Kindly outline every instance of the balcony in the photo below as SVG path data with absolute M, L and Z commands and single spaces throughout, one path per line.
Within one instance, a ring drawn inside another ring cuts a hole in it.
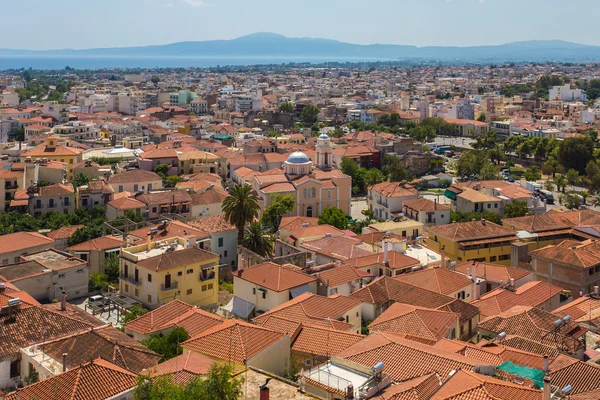
M 119 279 L 127 282 L 133 285 L 138 286 L 142 285 L 142 280 L 139 276 L 137 280 L 136 281 L 135 276 L 120 274 Z
M 200 281 L 205 282 L 203 281 L 213 280 L 215 277 L 215 272 L 213 271 L 202 271 L 200 274 Z
M 174 282 L 170 282 L 172 283 L 168 286 L 165 286 L 165 284 L 161 284 L 161 288 L 160 290 L 164 292 L 167 291 L 174 290 L 178 289 L 178 282 L 176 281 Z

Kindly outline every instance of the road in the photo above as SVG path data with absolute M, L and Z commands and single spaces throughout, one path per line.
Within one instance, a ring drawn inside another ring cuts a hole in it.
M 471 144 L 475 142 L 475 140 L 470 138 L 450 137 L 445 137 L 439 136 L 435 138 L 434 142 L 439 145 L 455 146 L 460 147 L 470 147 Z

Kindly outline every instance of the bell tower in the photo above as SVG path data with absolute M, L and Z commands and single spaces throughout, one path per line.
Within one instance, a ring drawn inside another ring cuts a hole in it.
M 327 134 L 323 133 L 318 137 L 317 141 L 316 150 L 316 154 L 317 168 L 324 170 L 330 170 L 332 167 L 332 147 L 331 140 Z

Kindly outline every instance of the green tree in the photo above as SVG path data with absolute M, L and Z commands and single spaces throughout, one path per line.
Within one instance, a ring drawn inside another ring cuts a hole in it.
M 145 309 L 145 308 L 138 304 L 136 304 L 129 308 L 128 312 L 124 314 L 121 318 L 121 324 L 124 325 L 144 315 L 149 311 Z
M 105 274 L 98 273 L 94 273 L 90 275 L 88 283 L 88 287 L 89 291 L 106 290 L 109 284 L 107 275 Z
M 490 180 L 497 179 L 498 177 L 498 168 L 492 163 L 487 161 L 479 171 L 478 175 L 480 180 Z
M 183 182 L 183 179 L 180 177 L 176 175 L 171 175 L 173 176 L 167 176 L 164 180 L 164 186 L 167 188 L 172 188 L 176 186 L 178 182 Z
M 306 124 L 311 125 L 317 121 L 320 111 L 318 107 L 314 105 L 310 104 L 305 106 L 304 106 L 301 113 L 300 114 L 300 119 Z
M 568 184 L 567 180 L 564 175 L 558 175 L 554 180 L 555 185 L 556 183 L 557 189 L 557 190 L 561 191 L 564 193 L 566 188 L 567 182 Z
M 161 178 L 165 179 L 166 178 L 171 167 L 170 165 L 166 164 L 159 164 L 154 168 L 154 172 L 158 174 Z
M 545 189 L 552 192 L 554 190 L 555 186 L 553 182 L 551 181 L 546 181 L 545 184 Z
M 244 229 L 246 224 L 258 217 L 259 209 L 258 199 L 251 186 L 247 185 L 240 185 L 236 184 L 230 189 L 229 196 L 224 199 L 222 206 L 222 210 L 225 214 L 225 219 L 231 224 L 235 226 L 238 230 L 238 245 L 242 245 L 244 236 Z
M 282 103 L 281 103 L 278 109 L 279 112 L 288 113 L 293 113 L 294 111 L 294 106 L 289 102 L 284 102 Z
M 580 179 L 579 172 L 575 169 L 572 168 L 567 171 L 566 176 L 567 183 L 572 187 L 576 185 L 580 182 Z
M 409 170 L 402 165 L 402 161 L 398 157 L 387 154 L 384 157 L 382 170 L 388 177 L 391 182 L 397 182 L 408 181 L 412 180 L 414 176 L 410 172 Z
M 232 377 L 233 367 L 229 364 L 214 363 L 210 368 L 205 380 L 198 376 L 188 382 L 181 384 L 176 383 L 174 379 L 170 376 L 162 376 L 151 379 L 141 376 L 138 378 L 138 382 L 133 394 L 133 400 L 236 400 L 243 395 L 242 389 L 243 379 Z
M 243 246 L 262 257 L 269 258 L 273 256 L 274 250 L 275 238 L 273 234 L 263 227 L 260 222 L 253 222 L 245 227 L 243 238 Z
M 600 191 L 600 167 L 596 161 L 590 160 L 586 167 L 586 175 L 588 183 L 590 190 L 595 191 L 595 192 Z
M 348 229 L 348 219 L 344 212 L 340 209 L 335 207 L 330 206 L 325 208 L 319 216 L 318 224 L 328 224 L 333 226 L 341 230 Z
M 86 174 L 82 173 L 79 173 L 74 179 L 72 185 L 76 188 L 82 186 L 88 185 L 90 181 L 90 176 Z
M 542 168 L 542 172 L 549 177 L 551 174 L 554 178 L 557 171 L 558 164 L 556 160 L 555 159 L 551 159 L 549 160 L 543 164 Z
M 105 273 L 109 282 L 113 282 L 118 281 L 120 270 L 119 256 L 113 255 L 107 255 L 104 260 L 103 267 Z
M 587 199 L 589 196 L 589 192 L 585 190 L 579 192 L 579 194 L 582 198 L 583 204 L 586 204 L 587 200 Z
M 524 176 L 527 181 L 534 182 L 541 179 L 542 175 L 538 167 L 537 166 L 533 166 L 531 167 L 525 171 Z
M 98 226 L 94 225 L 92 226 L 85 226 L 76 230 L 73 234 L 68 240 L 68 246 L 72 246 L 103 236 L 103 229 L 102 225 Z
M 506 204 L 503 208 L 504 213 L 504 217 L 508 218 L 512 218 L 521 217 L 527 215 L 527 203 L 520 201 L 515 201 Z
M 153 77 L 152 75 L 151 82 L 155 84 L 156 84 L 160 82 L 160 78 L 158 76 L 154 75 Z
M 276 232 L 279 228 L 282 217 L 292 211 L 295 206 L 295 201 L 293 197 L 289 195 L 284 195 L 274 194 L 271 203 L 264 211 L 261 221 L 264 226 L 270 227 L 272 232 Z
M 456 172 L 459 177 L 466 177 L 470 176 L 475 175 L 479 176 L 481 172 L 486 164 L 490 165 L 489 158 L 486 152 L 482 150 L 469 150 L 463 152 L 459 158 L 456 163 Z M 490 172 L 489 166 L 487 172 Z
M 501 223 L 499 216 L 497 214 L 487 211 L 481 213 L 477 212 L 451 212 L 451 222 L 469 222 L 473 220 L 479 220 L 483 219 L 497 224 Z
M 382 182 L 385 180 L 385 176 L 379 169 L 373 168 L 367 170 L 364 175 L 364 184 L 366 188 L 367 188 L 371 186 Z
M 25 135 L 24 137 L 25 132 L 24 128 L 14 128 L 12 131 L 12 135 L 14 140 L 18 142 L 24 141 L 25 139 Z
M 486 115 L 483 113 L 481 113 L 477 119 L 480 122 L 484 122 L 488 121 L 486 119 Z
M 163 355 L 159 362 L 163 362 L 179 355 L 183 353 L 183 349 L 180 346 L 181 343 L 189 339 L 189 333 L 182 327 L 174 327 L 167 335 L 159 334 L 154 334 L 149 338 L 141 341 L 142 344 L 156 353 Z
M 582 174 L 585 173 L 585 169 L 587 165 L 593 158 L 594 141 L 589 137 L 578 137 L 565 140 L 560 143 L 558 153 L 558 161 L 564 166 L 565 170 L 573 169 Z

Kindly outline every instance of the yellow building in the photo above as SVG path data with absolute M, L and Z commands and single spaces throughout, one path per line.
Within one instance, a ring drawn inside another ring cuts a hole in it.
M 178 237 L 165 240 L 152 242 L 148 235 L 148 241 L 144 244 L 123 248 L 121 252 L 120 269 L 120 292 L 140 302 L 147 307 L 153 309 L 176 299 L 198 306 L 206 306 L 218 303 L 218 274 L 219 256 L 214 253 L 194 247 L 188 249 L 186 240 Z
M 73 173 L 74 165 L 82 161 L 82 156 L 83 150 L 58 143 L 60 139 L 55 136 L 51 136 L 47 138 L 45 143 L 41 144 L 30 150 L 22 154 L 21 158 L 36 160 L 44 159 L 61 162 L 67 164 L 67 171 L 66 176 L 68 180 L 73 180 L 74 175 Z
M 396 234 L 401 236 L 405 238 L 409 237 L 416 238 L 423 235 L 424 224 L 418 221 L 413 220 L 409 219 L 405 219 L 405 220 L 397 222 L 392 222 L 392 221 L 377 223 L 372 224 L 367 228 L 369 232 L 362 231 L 368 233 L 373 231 L 384 232 L 388 232 Z
M 461 262 L 472 260 L 480 262 L 486 262 L 510 265 L 511 243 L 518 240 L 517 236 L 515 231 L 485 220 L 479 220 L 470 222 L 456 223 L 430 227 L 426 241 L 427 246 L 437 252 L 445 251 L 446 260 Z

